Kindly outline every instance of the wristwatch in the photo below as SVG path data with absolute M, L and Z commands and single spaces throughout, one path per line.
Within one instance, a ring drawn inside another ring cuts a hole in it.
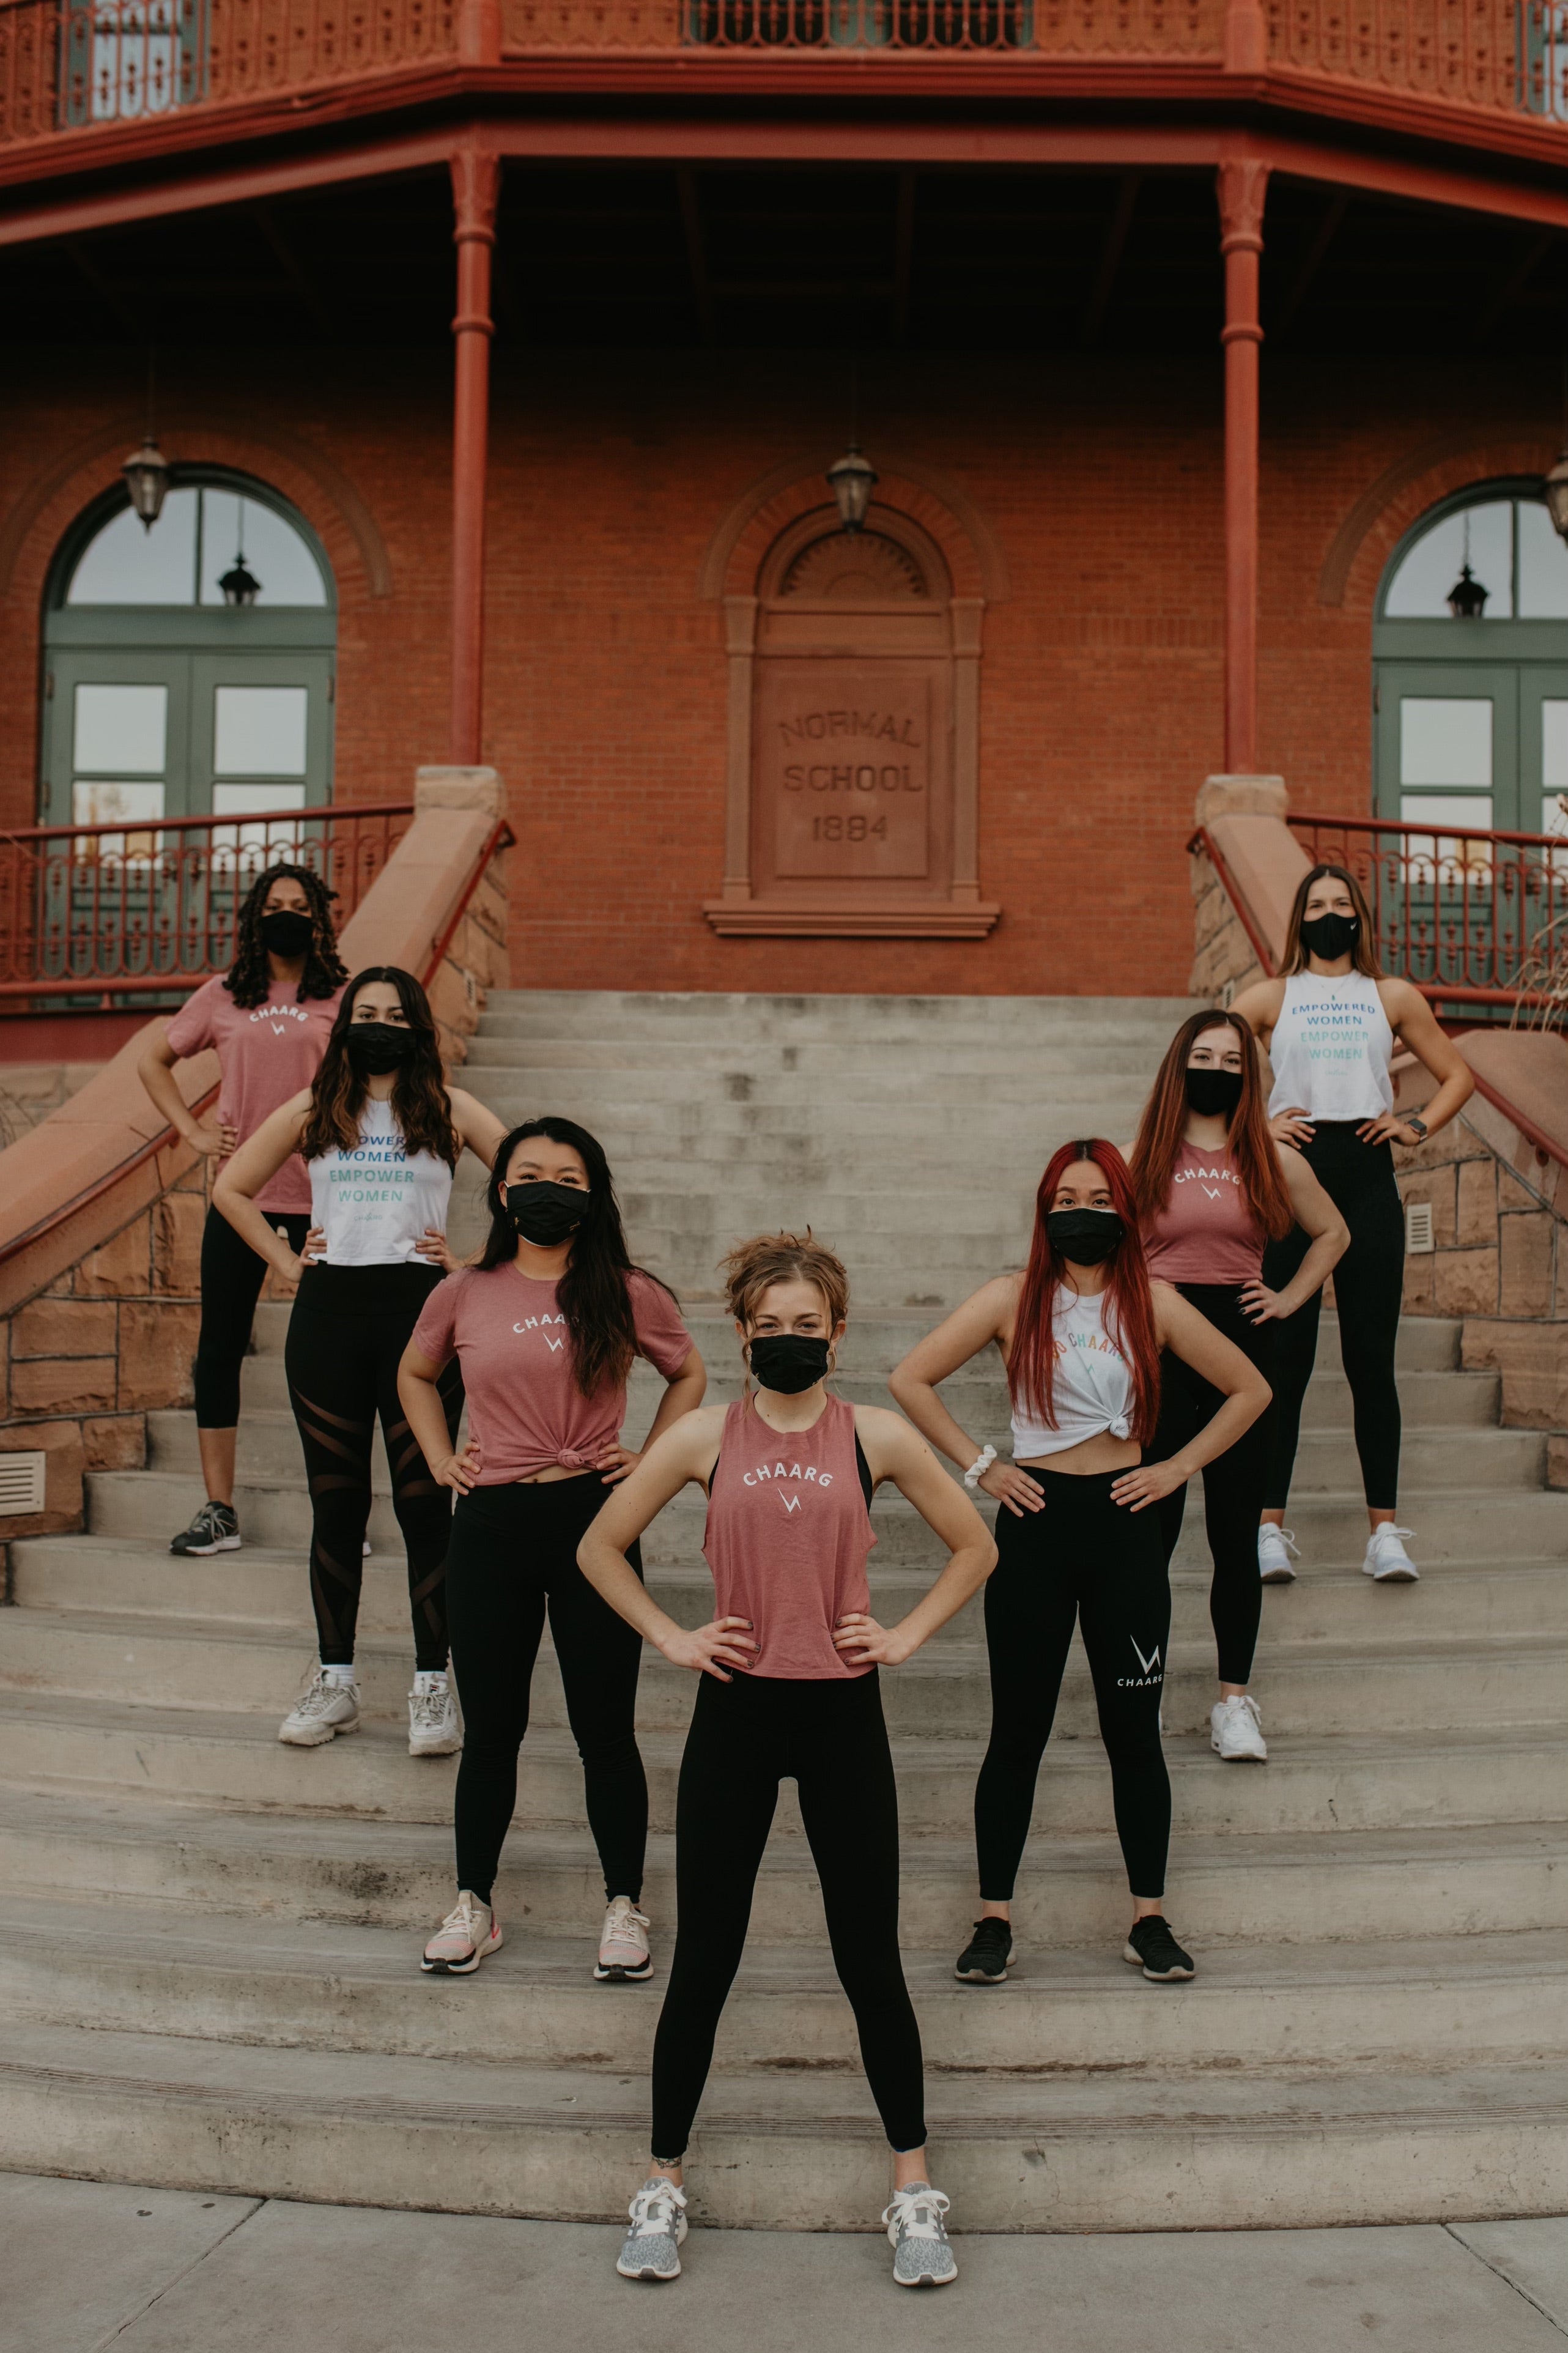
M 1415 1131 L 1418 1140 L 1425 1140 L 1428 1133 L 1426 1124 L 1417 1116 L 1410 1115 L 1404 1118 L 1403 1124 Z

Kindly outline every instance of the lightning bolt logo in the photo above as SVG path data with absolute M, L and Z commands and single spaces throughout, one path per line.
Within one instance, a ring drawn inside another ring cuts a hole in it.
M 781 1496 L 786 1514 L 797 1511 L 800 1507 L 800 1500 L 799 1495 L 794 1496 Z
M 1161 1658 L 1160 1646 L 1155 1646 L 1152 1653 L 1146 1658 L 1139 1647 L 1134 1638 L 1130 1637 L 1142 1673 L 1146 1675 L 1155 1667 L 1159 1666 Z

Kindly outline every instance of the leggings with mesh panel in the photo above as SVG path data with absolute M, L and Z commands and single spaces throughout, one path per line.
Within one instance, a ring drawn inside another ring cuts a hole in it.
M 923 2065 L 919 2029 L 903 1975 L 899 1942 L 898 1794 L 876 1670 L 861 1676 L 815 1680 L 737 1675 L 727 1684 L 701 1675 L 678 1786 L 676 1832 L 678 1937 L 654 2047 L 652 2154 L 668 2164 L 682 2156 L 709 2072 L 719 2020 L 742 1958 L 758 1873 L 784 1778 L 795 1778 L 837 1971 L 855 2014 L 864 2067 L 890 2146 L 899 2153 L 924 2147 Z
M 379 1417 L 392 1479 L 393 1503 L 405 1546 L 416 1665 L 421 1670 L 444 1670 L 448 1657 L 445 1577 L 451 1519 L 451 1494 L 433 1480 L 404 1415 L 396 1388 L 398 1366 L 426 1301 L 442 1277 L 437 1267 L 403 1263 L 358 1267 L 311 1266 L 301 1278 L 288 1331 L 285 1361 L 291 1402 L 303 1450 L 313 1516 L 310 1585 L 322 1664 L 352 1664 L 363 1569 L 363 1547 L 371 1507 L 374 1431 Z M 463 1404 L 459 1366 L 455 1358 L 444 1370 L 439 1386 L 449 1433 L 455 1437 Z

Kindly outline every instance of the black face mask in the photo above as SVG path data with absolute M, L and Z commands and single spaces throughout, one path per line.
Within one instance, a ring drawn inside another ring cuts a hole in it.
M 1126 1229 L 1113 1210 L 1095 1208 L 1077 1208 L 1050 1211 L 1046 1218 L 1047 1235 L 1056 1254 L 1076 1264 L 1097 1265 L 1110 1257 L 1121 1241 Z
M 384 1074 L 396 1070 L 411 1058 L 417 1041 L 414 1030 L 380 1021 L 352 1023 L 344 1034 L 344 1044 L 355 1071 L 363 1074 Z
M 1326 961 L 1335 960 L 1352 951 L 1359 932 L 1359 918 L 1331 912 L 1302 922 L 1300 934 L 1310 951 Z
M 310 915 L 295 911 L 276 911 L 263 915 L 259 927 L 261 942 L 266 950 L 281 957 L 291 959 L 308 955 L 314 936 L 314 925 Z
M 549 1180 L 536 1180 L 510 1187 L 506 1213 L 515 1230 L 526 1240 L 543 1248 L 559 1246 L 579 1229 L 588 1211 L 591 1194 L 582 1187 L 568 1187 Z
M 828 1374 L 829 1344 L 827 1339 L 794 1335 L 767 1335 L 753 1338 L 750 1345 L 750 1365 L 752 1377 L 763 1388 L 784 1395 L 800 1395 Z
M 1188 1067 L 1184 1075 L 1186 1100 L 1191 1109 L 1200 1115 L 1231 1117 L 1239 1105 L 1243 1084 L 1243 1074 L 1218 1069 Z

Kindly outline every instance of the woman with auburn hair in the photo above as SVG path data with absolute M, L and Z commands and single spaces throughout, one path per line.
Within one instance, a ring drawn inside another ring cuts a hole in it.
M 1345 867 L 1327 862 L 1314 865 L 1301 880 L 1293 902 L 1279 976 L 1258 982 L 1238 996 L 1232 1009 L 1266 1045 L 1274 1074 L 1268 1111 L 1275 1137 L 1300 1151 L 1346 1223 L 1350 1239 L 1334 1283 L 1342 1359 L 1350 1388 L 1370 1532 L 1362 1568 L 1376 1580 L 1413 1581 L 1419 1573 L 1404 1547 L 1413 1531 L 1395 1525 L 1402 1419 L 1394 1366 L 1403 1290 L 1404 1224 L 1390 1147 L 1414 1147 L 1451 1121 L 1473 1091 L 1474 1080 L 1457 1047 L 1443 1034 L 1426 999 L 1411 983 L 1384 976 L 1377 959 L 1373 918 L 1359 881 Z M 1305 1392 L 1316 1359 L 1321 1297 L 1316 1289 L 1280 1327 L 1276 1345 L 1274 1433 L 1258 1544 L 1259 1572 L 1265 1581 L 1290 1581 L 1294 1536 L 1283 1528 Z M 1399 1045 L 1414 1054 L 1438 1084 L 1419 1117 L 1395 1112 L 1390 1064 Z M 1264 1254 L 1263 1281 L 1280 1292 L 1293 1284 L 1310 1246 L 1300 1225 Z
M 1246 1356 L 1171 1286 L 1149 1282 L 1129 1171 L 1113 1144 L 1093 1137 L 1061 1146 L 1039 1184 L 1027 1268 L 987 1282 L 911 1351 L 891 1376 L 892 1393 L 919 1430 L 1004 1506 L 997 1522 L 998 1566 L 986 1589 L 984 1614 L 993 1698 L 992 1730 L 974 1798 L 982 1915 L 954 1971 L 964 1982 L 1000 1983 L 1015 1955 L 1010 1907 L 1075 1622 L 1080 1625 L 1112 1780 L 1115 1818 L 1134 1909 L 1122 1957 L 1155 1983 L 1191 1979 L 1195 1967 L 1163 1916 L 1171 1802 L 1159 1721 L 1170 1617 L 1170 1579 L 1154 1506 L 1237 1441 L 1268 1405 L 1269 1388 Z M 974 1441 L 950 1413 L 937 1388 L 994 1341 L 1004 1356 L 1012 1401 L 1012 1462 Z M 1167 1461 L 1143 1460 L 1158 1426 L 1161 1353 L 1168 1350 L 1206 1382 L 1221 1400 L 1212 1419 Z
M 319 1665 L 307 1691 L 285 1718 L 278 1736 L 286 1745 L 316 1747 L 359 1728 L 359 1689 L 353 1662 L 369 1515 L 374 1425 L 380 1416 L 396 1514 L 405 1545 L 416 1668 L 408 1703 L 410 1754 L 450 1755 L 462 1746 L 448 1676 L 445 1576 L 451 1505 L 434 1479 L 397 1402 L 397 1367 L 419 1313 L 450 1261 L 444 1236 L 454 1169 L 466 1145 L 488 1170 L 504 1132 L 499 1118 L 465 1092 L 446 1086 L 437 1029 L 424 987 L 398 967 L 370 966 L 347 984 L 314 1083 L 275 1111 L 222 1171 L 214 1205 L 295 1295 L 284 1360 L 311 1498 L 310 1589 L 319 1638 Z M 301 1252 L 272 1229 L 257 1198 L 296 1151 L 310 1172 L 313 1223 Z M 449 1430 L 455 1432 L 463 1398 L 454 1372 L 444 1398 Z
M 1344 1223 L 1300 1154 L 1276 1144 L 1266 1121 L 1257 1051 L 1247 1024 L 1233 1013 L 1207 1011 L 1188 1018 L 1166 1052 L 1128 1157 L 1150 1275 L 1169 1282 L 1269 1379 L 1276 1324 L 1316 1293 L 1349 1242 Z M 1268 1472 L 1271 1430 L 1267 1411 L 1226 1451 L 1203 1468 L 1205 1515 L 1213 1567 L 1209 1609 L 1216 1640 L 1220 1696 L 1211 1714 L 1211 1746 L 1226 1760 L 1268 1758 L 1258 1705 L 1248 1690 L 1262 1603 L 1256 1535 Z M 1219 1407 L 1214 1388 L 1179 1357 L 1168 1355 L 1162 1366 L 1162 1412 L 1149 1457 L 1160 1461 L 1176 1455 Z M 1298 1225 L 1311 1243 L 1291 1282 L 1279 1293 L 1266 1287 L 1261 1273 L 1265 1242 L 1282 1239 Z M 1180 1536 L 1186 1490 L 1179 1485 L 1157 1506 L 1168 1564 Z
M 854 2010 L 867 2074 L 893 2155 L 893 2195 L 884 2212 L 898 2284 L 936 2286 L 957 2277 L 942 2219 L 950 2201 L 929 2183 L 921 2039 L 899 1957 L 899 1808 L 878 1670 L 901 1664 L 972 1597 L 992 1569 L 996 1550 L 977 1512 L 904 1420 L 884 1409 L 851 1406 L 826 1390 L 846 1328 L 849 1284 L 843 1263 L 807 1231 L 739 1243 L 725 1261 L 727 1293 L 747 1375 L 741 1401 L 691 1412 L 667 1431 L 594 1520 L 577 1555 L 584 1576 L 642 1637 L 700 1679 L 676 1799 L 678 1940 L 653 2053 L 652 2156 L 616 2267 L 637 2280 L 674 2279 L 687 2227 L 681 2161 L 710 2066 L 718 2023 L 742 1957 L 757 1876 L 783 1778 L 795 1778 L 837 1969 Z M 709 1496 L 704 1553 L 714 1577 L 716 1616 L 694 1632 L 679 1626 L 647 1595 L 626 1555 L 665 1504 L 691 1481 Z M 875 1540 L 868 1507 L 879 1482 L 893 1482 L 950 1553 L 931 1589 L 890 1630 L 872 1618 L 866 1564 Z

